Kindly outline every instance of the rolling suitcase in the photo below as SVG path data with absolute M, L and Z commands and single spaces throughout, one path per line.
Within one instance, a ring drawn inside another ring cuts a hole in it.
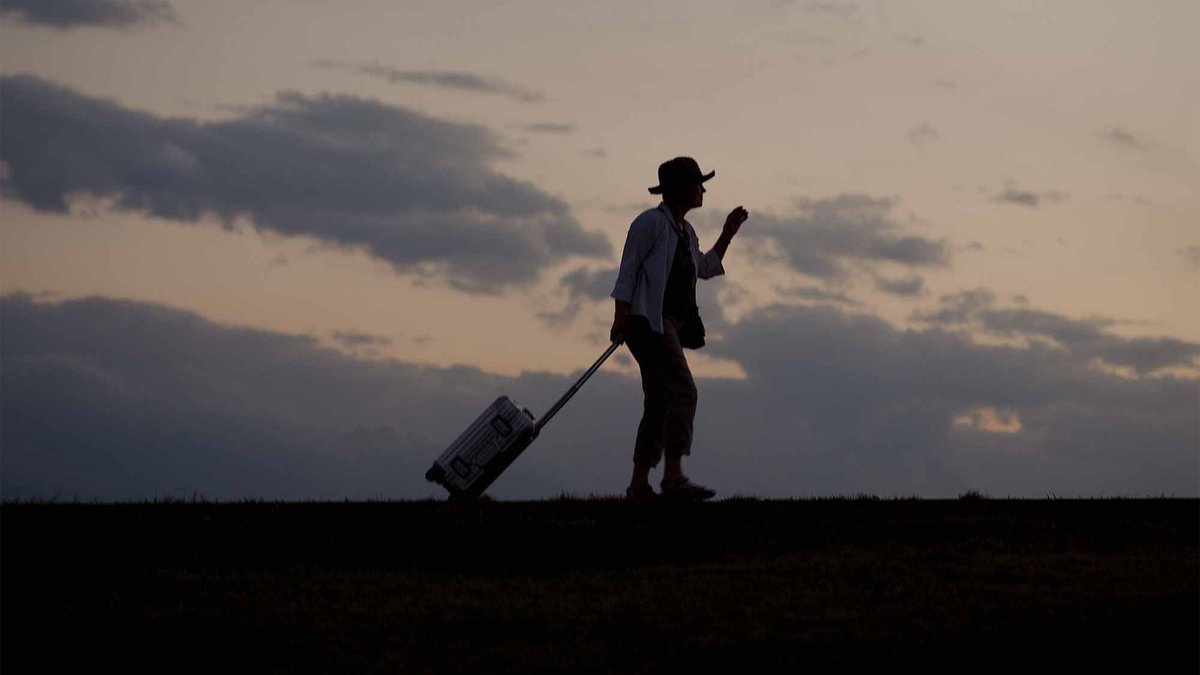
M 548 421 L 577 393 L 582 386 L 619 346 L 621 342 L 614 342 L 568 391 L 560 398 L 542 418 L 538 419 L 527 409 L 521 408 L 507 396 L 499 397 L 444 451 L 425 474 L 426 480 L 443 485 L 453 499 L 474 499 L 479 497 L 491 484 L 534 440 Z

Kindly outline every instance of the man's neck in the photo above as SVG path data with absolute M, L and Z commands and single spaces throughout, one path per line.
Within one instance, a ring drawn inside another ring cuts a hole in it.
M 667 203 L 667 206 L 674 219 L 676 227 L 680 230 L 684 229 L 685 215 L 690 209 L 687 207 L 679 204 Z

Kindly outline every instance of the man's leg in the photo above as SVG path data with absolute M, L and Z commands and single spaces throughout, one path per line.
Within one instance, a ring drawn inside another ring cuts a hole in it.
M 653 332 L 645 318 L 631 314 L 626 325 L 626 343 L 639 366 L 644 396 L 643 414 L 638 428 L 634 452 L 634 468 L 630 487 L 649 486 L 649 473 L 659 462 L 663 453 L 663 435 L 669 408 L 669 395 L 663 363 L 667 361 L 663 335 Z
M 639 488 L 644 487 L 650 487 L 649 476 L 652 466 L 635 462 L 630 484 L 631 487 Z
M 667 460 L 664 478 L 677 477 L 682 474 L 682 456 L 690 454 L 693 437 L 694 421 L 698 398 L 697 389 L 683 350 L 678 338 L 679 320 L 668 316 L 664 320 L 663 348 L 661 367 L 661 382 L 664 389 L 667 409 L 662 439 Z
M 664 470 L 663 479 L 668 479 L 683 477 L 682 466 L 682 455 L 672 455 L 665 456 Z
M 682 457 L 689 454 L 692 442 L 694 421 L 698 397 L 693 377 L 677 337 L 679 323 L 669 320 L 664 322 L 664 343 L 672 347 L 665 352 L 667 357 L 664 364 L 665 377 L 664 384 L 667 390 L 668 407 L 663 439 L 666 461 L 662 485 L 662 496 L 674 499 L 703 501 L 715 495 L 715 491 L 692 482 L 682 472 Z

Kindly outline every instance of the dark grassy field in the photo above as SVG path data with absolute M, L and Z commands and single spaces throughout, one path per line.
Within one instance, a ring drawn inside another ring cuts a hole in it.
M 2 602 L 2 666 L 5 673 L 115 671 L 489 673 L 822 672 L 867 666 L 975 673 L 1017 669 L 1027 672 L 1197 672 L 1200 667 L 1200 502 L 1193 500 L 879 500 L 731 501 L 647 508 L 612 500 L 563 500 L 540 502 L 485 502 L 469 507 L 433 502 L 308 503 L 8 504 L 0 507 Z

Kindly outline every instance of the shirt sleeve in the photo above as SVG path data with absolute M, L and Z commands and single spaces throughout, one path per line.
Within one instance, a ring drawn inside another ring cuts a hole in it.
M 653 247 L 655 231 L 653 212 L 644 212 L 631 223 L 623 251 L 615 286 L 610 296 L 623 302 L 632 303 L 638 271 Z
M 698 257 L 697 270 L 697 276 L 702 279 L 707 279 L 725 274 L 721 257 L 715 251 L 711 250 L 706 253 Z M 690 232 L 695 250 L 699 250 L 699 243 L 694 230 Z

